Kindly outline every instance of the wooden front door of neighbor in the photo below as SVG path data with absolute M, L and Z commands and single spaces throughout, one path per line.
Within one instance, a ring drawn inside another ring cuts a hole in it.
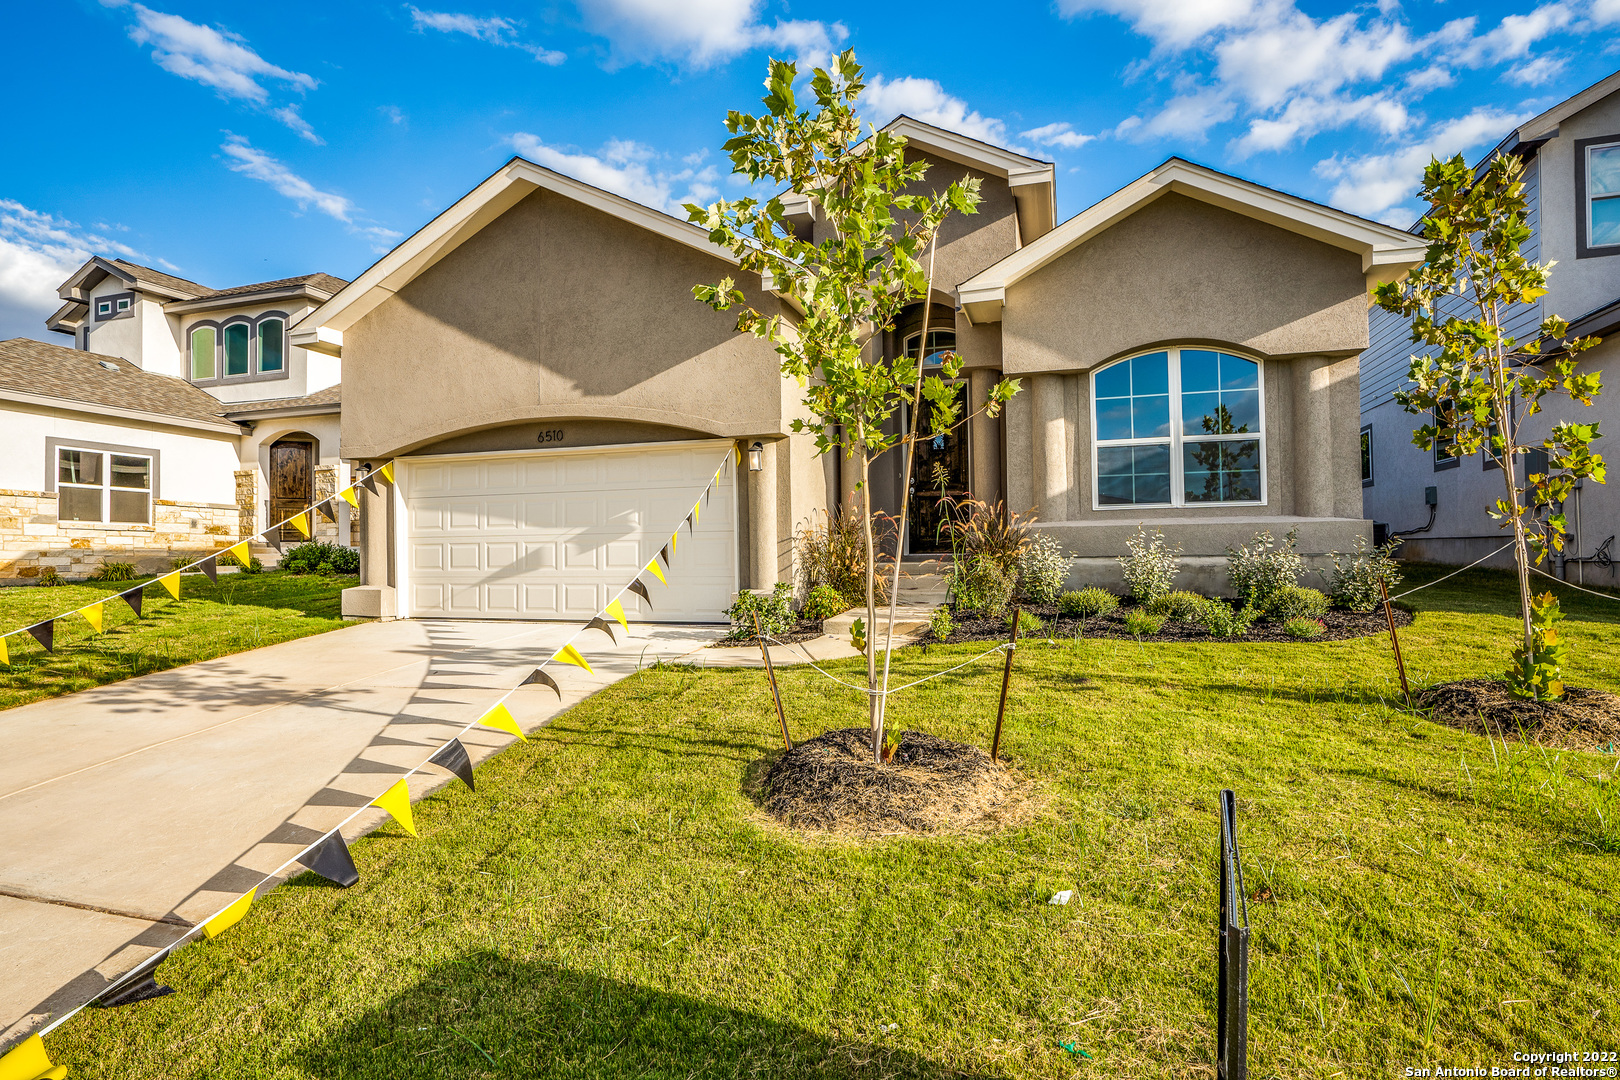
M 313 448 L 310 443 L 298 441 L 277 441 L 270 449 L 270 489 L 269 524 L 280 522 L 308 508 L 313 499 Z M 289 524 L 281 529 L 281 540 L 297 544 L 305 537 Z

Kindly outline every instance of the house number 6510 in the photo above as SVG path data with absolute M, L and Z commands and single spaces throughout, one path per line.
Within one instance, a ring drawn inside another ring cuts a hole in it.
M 554 443 L 561 443 L 564 439 L 564 432 L 562 429 L 540 430 L 537 441 L 541 444 Z

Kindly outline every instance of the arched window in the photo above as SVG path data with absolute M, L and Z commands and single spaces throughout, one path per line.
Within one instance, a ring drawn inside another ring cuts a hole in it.
M 257 326 L 258 348 L 258 371 L 263 374 L 283 371 L 285 360 L 284 331 L 284 321 L 279 318 L 268 318 L 261 321 Z
M 225 377 L 241 376 L 249 373 L 249 354 L 250 324 L 244 321 L 227 324 L 222 330 Z
M 1177 506 L 1226 503 L 1253 504 L 1265 502 L 1263 400 L 1260 364 L 1255 360 L 1208 349 L 1178 348 L 1157 351 L 1115 362 L 1092 375 L 1094 507 Z
M 196 381 L 214 380 L 216 373 L 216 333 L 214 328 L 210 326 L 193 328 L 190 335 L 191 361 L 191 380 Z
M 928 333 L 928 346 L 924 359 L 924 367 L 937 366 L 942 362 L 944 354 L 956 352 L 956 332 L 952 329 L 930 329 Z M 905 352 L 907 357 L 917 357 L 918 347 L 922 334 L 918 331 L 909 335 L 905 341 Z

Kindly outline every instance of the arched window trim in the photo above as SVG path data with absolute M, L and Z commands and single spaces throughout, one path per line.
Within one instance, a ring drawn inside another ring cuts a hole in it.
M 1260 499 L 1247 501 L 1187 502 L 1185 498 L 1183 448 L 1184 439 L 1180 422 L 1182 397 L 1180 363 L 1181 346 L 1163 346 L 1141 349 L 1093 369 L 1089 377 L 1092 510 L 1097 511 L 1137 511 L 1148 509 L 1218 508 L 1264 506 L 1269 502 L 1266 396 L 1266 367 L 1264 359 L 1239 349 L 1224 346 L 1190 345 L 1186 348 L 1224 353 L 1255 363 L 1257 368 L 1259 432 L 1197 436 L 1194 442 L 1258 440 Z M 1159 352 L 1168 353 L 1170 436 L 1159 439 L 1098 440 L 1096 379 L 1099 374 L 1120 364 Z M 1100 502 L 1099 447 L 1156 443 L 1167 445 L 1170 451 L 1170 502 L 1117 504 Z
M 221 320 L 205 319 L 186 324 L 186 356 L 188 379 L 193 369 L 191 365 L 191 334 L 198 329 L 210 328 L 214 330 L 216 352 L 213 378 L 189 379 L 194 385 L 203 386 L 245 382 L 280 380 L 290 378 L 291 349 L 286 336 L 291 319 L 288 312 L 281 310 L 270 310 L 254 315 L 230 315 Z M 242 374 L 226 375 L 224 365 L 224 328 L 245 323 L 248 327 L 248 371 Z M 282 325 L 283 342 L 282 365 L 280 370 L 260 371 L 260 324 L 267 320 L 280 320 Z
M 954 326 L 937 327 L 930 327 L 928 332 L 930 336 L 948 334 L 952 337 L 952 346 L 948 349 L 941 349 L 930 355 L 937 355 L 943 352 L 957 352 L 956 339 L 957 335 Z M 903 354 L 908 357 L 912 354 L 913 350 L 920 342 L 923 330 L 919 329 L 906 334 L 903 340 Z

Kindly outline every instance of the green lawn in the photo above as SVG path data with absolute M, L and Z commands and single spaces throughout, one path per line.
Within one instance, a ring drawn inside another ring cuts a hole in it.
M 182 950 L 162 970 L 178 994 L 124 1009 L 80 1014 L 47 1040 L 75 1077 L 1213 1077 L 1218 790 L 1236 788 L 1247 871 L 1253 926 L 1251 1060 L 1254 1077 L 1398 1077 L 1407 1065 L 1510 1065 L 1513 1051 L 1620 1049 L 1620 842 L 1612 758 L 1489 744 L 1392 708 L 1396 684 L 1386 640 L 1348 642 L 1276 645 L 1037 641 L 1019 651 L 1005 748 L 1048 801 L 1035 822 L 1002 836 L 853 840 L 797 837 L 763 820 L 742 791 L 745 776 L 773 747 L 775 725 L 763 672 L 658 668 L 620 682 L 482 769 L 476 796 L 455 785 L 418 806 L 419 841 L 390 825 L 354 847 L 362 883 L 345 892 L 307 877 L 275 892 L 222 938 Z M 1497 672 L 1514 624 L 1503 576 L 1474 571 L 1413 598 L 1421 614 L 1402 640 L 1412 667 L 1431 680 Z M 896 723 L 984 744 L 992 723 L 1000 673 L 989 661 L 896 700 Z M 1620 603 L 1570 594 L 1571 683 L 1619 690 Z M 856 697 L 801 668 L 780 673 L 797 735 L 863 722 Z M 951 665 L 979 647 L 959 646 L 898 655 L 901 680 Z M 1076 890 L 1066 908 L 1046 903 L 1063 888 Z
M 103 632 L 98 634 L 82 616 L 72 615 L 56 622 L 54 654 L 47 654 L 29 634 L 15 634 L 6 639 L 11 665 L 0 667 L 0 709 L 341 627 L 340 592 L 356 580 L 270 572 L 255 575 L 222 573 L 216 585 L 200 574 L 184 574 L 178 602 L 153 580 L 144 588 L 143 617 L 138 621 L 126 602 L 113 595 L 137 583 L 85 583 L 53 588 L 27 587 L 0 588 L 0 633 L 12 631 L 105 597 Z

